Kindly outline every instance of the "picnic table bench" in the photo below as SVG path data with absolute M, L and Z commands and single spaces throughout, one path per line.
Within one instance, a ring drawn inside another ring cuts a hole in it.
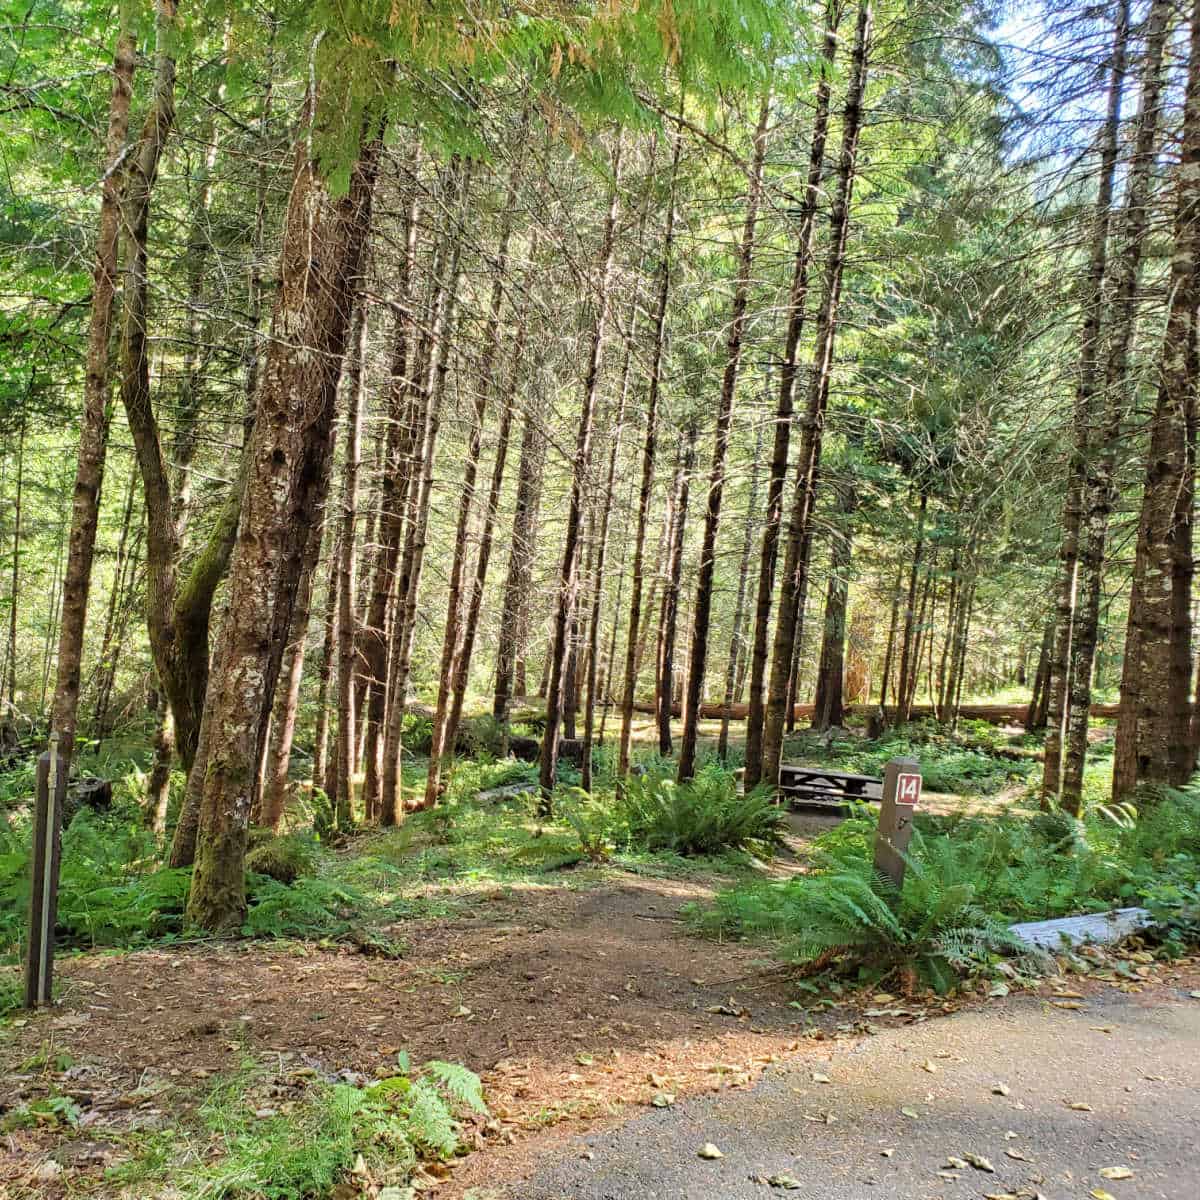
M 815 767 L 781 764 L 779 780 L 779 794 L 790 802 L 791 807 L 839 808 L 851 802 L 882 801 L 883 782 L 881 778 Z

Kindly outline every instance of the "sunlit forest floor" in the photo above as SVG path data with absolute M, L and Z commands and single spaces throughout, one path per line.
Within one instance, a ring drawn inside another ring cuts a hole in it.
M 408 1073 L 429 1059 L 463 1064 L 481 1077 L 488 1110 L 465 1119 L 455 1154 L 399 1154 L 391 1175 L 385 1159 L 372 1159 L 316 1195 L 397 1199 L 410 1178 L 441 1196 L 482 1200 L 568 1133 L 611 1122 L 637 1106 L 669 1107 L 686 1095 L 750 1087 L 771 1062 L 820 1052 L 822 1044 L 930 1018 L 1029 986 L 1057 998 L 1095 987 L 1196 987 L 1200 980 L 1186 958 L 1165 964 L 1135 950 L 1096 957 L 1070 979 L 982 976 L 943 996 L 905 971 L 863 972 L 856 978 L 797 970 L 781 943 L 730 937 L 700 919 L 721 895 L 741 896 L 809 873 L 812 855 L 856 824 L 831 815 L 791 814 L 774 857 L 739 851 L 708 857 L 611 848 L 602 853 L 568 820 L 540 821 L 531 794 L 479 802 L 478 791 L 530 778 L 525 766 L 485 761 L 459 763 L 446 807 L 413 817 L 400 829 L 353 834 L 314 850 L 295 884 L 264 888 L 252 910 L 253 932 L 272 939 L 207 944 L 182 937 L 163 892 L 135 930 L 100 914 L 113 895 L 91 892 L 95 949 L 76 943 L 58 962 L 59 1006 L 44 1015 L 9 1013 L 0 1026 L 0 1195 L 14 1197 L 304 1196 L 278 1180 L 286 1154 L 309 1155 L 297 1179 L 322 1178 L 312 1160 L 338 1151 L 329 1113 L 313 1111 L 314 1086 L 370 1097 L 374 1081 Z M 958 733 L 900 731 L 872 744 L 851 731 L 833 739 L 800 732 L 789 744 L 787 757 L 876 773 L 886 759 L 915 748 L 925 768 L 930 829 L 975 814 L 1031 813 L 1025 782 L 1037 767 L 1037 738 L 983 725 Z M 1106 732 L 1100 731 L 1093 774 L 1105 771 Z M 422 763 L 412 762 L 405 782 L 419 789 Z M 637 731 L 643 752 L 652 730 L 645 723 Z

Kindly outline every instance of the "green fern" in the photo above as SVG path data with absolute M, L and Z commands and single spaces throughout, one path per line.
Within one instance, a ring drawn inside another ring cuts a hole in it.
M 484 1100 L 481 1081 L 479 1077 L 461 1064 L 438 1060 L 431 1060 L 425 1064 L 424 1071 L 437 1082 L 446 1094 L 454 1101 L 480 1114 L 486 1113 L 487 1109 Z

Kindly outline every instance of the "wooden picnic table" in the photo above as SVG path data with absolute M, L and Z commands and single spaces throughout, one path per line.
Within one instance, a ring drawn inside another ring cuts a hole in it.
M 780 794 L 796 806 L 819 805 L 823 807 L 842 806 L 853 801 L 881 801 L 883 782 L 880 778 L 821 767 L 812 767 L 793 764 L 782 764 L 780 768 L 779 785 Z

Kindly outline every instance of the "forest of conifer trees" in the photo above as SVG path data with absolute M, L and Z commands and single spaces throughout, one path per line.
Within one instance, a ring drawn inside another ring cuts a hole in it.
M 123 850 L 118 876 L 174 881 L 138 937 L 169 911 L 172 936 L 263 933 L 262 846 L 334 848 L 451 827 L 476 792 L 509 788 L 538 838 L 547 829 L 595 865 L 628 848 L 704 854 L 771 842 L 780 765 L 809 759 L 876 776 L 889 752 L 915 754 L 934 793 L 995 796 L 1082 838 L 1103 813 L 1123 830 L 1184 801 L 1200 754 L 1194 546 L 1200 273 L 1200 3 L 940 0 L 538 0 L 516 5 L 450 0 L 21 0 L 0 15 L 0 756 L 0 840 L 14 852 L 0 889 L 17 946 L 32 762 L 53 733 L 72 781 L 101 780 L 141 850 Z M 637 835 L 652 803 L 694 817 L 714 787 L 727 807 L 765 800 L 764 835 Z M 1134 872 L 1081 907 L 1146 900 Z

